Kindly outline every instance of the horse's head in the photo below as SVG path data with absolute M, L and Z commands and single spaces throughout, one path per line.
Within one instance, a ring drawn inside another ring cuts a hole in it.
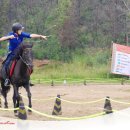
M 21 45 L 22 51 L 21 57 L 20 57 L 23 62 L 31 69 L 33 68 L 33 59 L 32 46 L 34 45 L 29 44 L 25 44 L 27 43 Z

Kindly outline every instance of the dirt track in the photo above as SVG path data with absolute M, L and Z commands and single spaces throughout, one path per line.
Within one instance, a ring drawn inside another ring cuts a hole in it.
M 32 98 L 41 99 L 45 99 L 49 98 L 54 97 L 58 94 L 60 94 L 62 98 L 67 100 L 83 102 L 84 101 L 92 101 L 109 96 L 114 99 L 121 101 L 123 101 L 130 102 L 130 85 L 97 85 L 77 86 L 53 86 L 55 87 L 49 86 L 40 85 L 36 85 L 31 88 L 32 96 Z M 104 101 L 100 101 L 102 102 L 92 104 L 80 105 L 71 104 L 63 102 L 62 103 L 62 116 L 67 117 L 74 117 L 90 115 L 95 113 L 102 112 L 104 104 Z M 51 115 L 54 105 L 55 100 L 51 100 L 53 101 L 44 102 L 34 101 L 32 102 L 33 106 L 33 109 L 35 109 L 41 112 L 47 113 L 47 114 Z M 30 114 L 32 115 L 28 115 L 28 119 L 35 120 L 54 120 L 52 119 L 40 116 L 34 113 Z M 112 105 L 113 109 L 120 110 L 129 107 L 129 105 L 124 105 L 116 103 L 112 103 Z M 9 112 L 1 111 L 0 114 L 0 116 L 15 118 L 13 112 Z M 8 100 L 12 101 L 12 88 L 8 95 Z M 21 94 L 26 95 L 26 92 L 23 87 L 20 91 Z M 12 108 L 13 106 L 12 102 L 9 102 L 9 108 Z M 24 99 L 25 106 L 26 105 L 28 105 L 28 103 L 26 99 Z M 2 108 L 3 106 L 3 101 L 2 103 Z

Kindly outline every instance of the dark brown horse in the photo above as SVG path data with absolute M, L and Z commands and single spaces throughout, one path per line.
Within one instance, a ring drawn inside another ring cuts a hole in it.
M 32 45 L 28 44 L 22 44 L 18 47 L 20 48 L 19 51 L 19 58 L 15 66 L 15 68 L 13 74 L 10 79 L 11 83 L 12 84 L 14 93 L 13 94 L 13 98 L 14 108 L 20 107 L 19 106 L 19 101 L 20 97 L 19 92 L 19 87 L 23 86 L 26 89 L 29 101 L 29 105 L 30 109 L 32 107 L 31 98 L 30 85 L 29 80 L 30 82 L 30 76 L 32 72 L 33 68 L 33 60 L 32 49 Z M 10 85 L 9 87 L 5 86 L 4 85 L 4 70 L 3 72 L 1 68 L 1 88 L 2 88 L 1 92 L 5 100 L 4 106 L 5 104 L 5 108 L 8 108 L 7 95 L 7 94 L 10 89 Z M 17 110 L 15 110 L 14 112 L 16 115 L 17 111 Z

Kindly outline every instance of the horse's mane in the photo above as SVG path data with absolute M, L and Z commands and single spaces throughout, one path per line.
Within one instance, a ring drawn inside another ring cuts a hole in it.
M 19 47 L 22 49 L 28 48 L 32 48 L 33 45 L 29 43 L 21 43 Z

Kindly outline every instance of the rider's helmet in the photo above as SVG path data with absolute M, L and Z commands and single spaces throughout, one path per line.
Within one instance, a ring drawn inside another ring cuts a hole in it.
M 12 30 L 15 34 L 18 30 L 21 30 L 25 28 L 21 25 L 23 24 L 18 23 L 14 23 L 12 26 Z

